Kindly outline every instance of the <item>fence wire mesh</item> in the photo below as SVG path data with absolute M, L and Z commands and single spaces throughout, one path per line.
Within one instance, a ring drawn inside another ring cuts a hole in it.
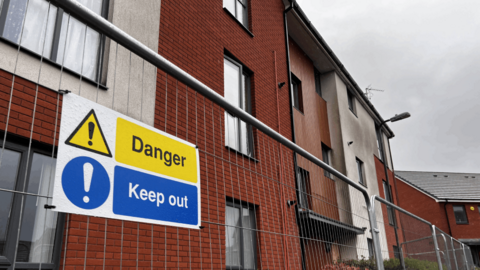
M 384 259 L 399 257 L 436 261 L 429 227 L 403 214 L 394 212 L 396 219 L 409 226 L 397 226 L 400 244 L 391 237 L 388 210 L 384 206 L 375 208 L 381 247 L 374 247 L 365 198 L 360 191 L 328 174 L 322 168 L 286 147 L 259 130 L 240 120 L 220 106 L 126 48 L 43 0 L 25 0 L 12 7 L 12 1 L 3 0 L 0 4 L 1 12 L 7 7 L 12 24 L 6 26 L 9 37 L 2 40 L 0 49 L 3 57 L 0 68 L 0 127 L 1 131 L 0 180 L 0 255 L 11 260 L 10 269 L 124 268 L 140 269 L 330 269 L 355 265 L 354 260 L 374 258 L 374 248 L 380 248 Z M 60 123 L 62 116 L 62 94 L 52 90 L 67 90 L 136 119 L 174 136 L 195 144 L 200 151 L 202 219 L 202 228 L 197 230 L 54 212 L 50 209 Z M 447 260 L 449 251 L 459 259 L 462 255 L 457 242 L 457 249 L 443 247 Z M 96 69 L 98 62 L 103 62 L 106 69 Z M 239 94 L 246 92 L 241 83 Z M 241 97 L 238 106 L 243 108 Z

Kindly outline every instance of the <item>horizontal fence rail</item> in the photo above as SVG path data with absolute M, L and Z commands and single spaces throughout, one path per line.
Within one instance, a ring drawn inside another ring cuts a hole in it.
M 377 196 L 371 196 L 364 186 L 352 180 L 282 135 L 134 38 L 127 34 L 95 12 L 73 0 L 26 0 L 19 9 L 9 14 L 18 21 L 8 29 L 13 35 L 8 39 L 2 39 L 0 50 L 8 51 L 8 61 L 0 62 L 0 130 L 2 135 L 0 161 L 0 264 L 11 269 L 124 268 L 135 269 L 295 269 L 387 269 L 398 264 L 408 270 L 414 261 L 429 262 L 441 270 L 473 269 L 473 261 L 469 248 L 446 234 L 428 222 Z M 201 226 L 200 230 L 52 212 L 52 186 L 55 170 L 61 120 L 69 115 L 62 115 L 62 105 L 66 90 L 120 112 L 197 146 L 199 151 L 201 182 Z M 44 74 L 55 75 L 58 92 L 44 86 Z M 101 70 L 93 67 L 87 60 L 105 62 L 109 69 Z M 389 238 L 391 227 L 400 234 L 397 242 Z M 0 15 L 11 1 L 3 0 L 0 4 Z M 77 71 L 69 61 L 81 62 Z M 69 49 L 74 47 L 80 47 L 75 56 Z M 31 33 L 39 33 L 34 41 Z

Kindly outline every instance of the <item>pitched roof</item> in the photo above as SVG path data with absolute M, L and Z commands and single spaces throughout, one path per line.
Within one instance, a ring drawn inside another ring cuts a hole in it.
M 472 173 L 461 173 L 439 172 L 428 172 L 406 171 L 396 171 L 395 173 L 398 178 L 407 182 L 437 199 L 460 200 L 480 200 L 480 174 Z

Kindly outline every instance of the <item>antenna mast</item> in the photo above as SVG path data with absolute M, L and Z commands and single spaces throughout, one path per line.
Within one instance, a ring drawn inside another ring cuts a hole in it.
M 373 96 L 372 90 L 373 91 L 383 92 L 386 90 L 375 89 L 371 87 L 371 83 L 365 90 L 365 94 L 369 101 Z

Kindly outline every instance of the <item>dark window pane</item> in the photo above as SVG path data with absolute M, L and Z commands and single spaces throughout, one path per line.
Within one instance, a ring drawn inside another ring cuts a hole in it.
M 400 251 L 398 247 L 397 246 L 393 246 L 394 256 L 395 258 L 400 260 Z
M 29 179 L 27 188 L 27 192 L 42 195 L 42 196 L 25 196 L 24 206 L 22 214 L 20 237 L 18 245 L 18 252 L 17 261 L 22 262 L 50 263 L 52 258 L 55 232 L 57 221 L 57 212 L 50 210 L 44 208 L 44 204 L 48 204 L 47 198 L 43 196 L 50 196 L 53 189 L 53 181 L 55 169 L 55 159 L 41 154 L 34 153 L 32 159 Z
M 6 232 L 10 215 L 11 206 L 13 195 L 14 194 L 10 192 L 0 191 L 0 255 L 3 255 L 5 242 L 6 242 Z
M 368 245 L 369 258 L 373 258 L 374 257 L 374 253 L 373 240 L 369 238 L 367 238 L 367 247 Z
M 357 168 L 359 176 L 359 182 L 364 185 L 367 184 L 364 181 L 363 164 L 363 162 L 358 159 L 356 159 L 357 164 Z
M 250 79 L 248 74 L 242 73 L 242 66 L 232 60 L 224 58 L 224 95 L 228 102 L 248 112 L 250 106 L 249 93 Z M 225 111 L 225 142 L 227 146 L 249 156 L 253 156 L 253 142 L 252 131 L 249 125 Z
M 326 164 L 330 165 L 329 157 L 329 153 L 330 151 L 326 146 L 322 145 L 322 156 L 323 160 Z M 324 174 L 325 176 L 330 178 L 331 176 L 329 172 L 325 170 L 324 169 Z
M 243 211 L 242 220 L 242 227 L 247 228 L 243 230 L 243 240 L 244 268 L 249 269 L 255 269 L 255 245 L 256 247 L 255 231 L 250 229 L 255 229 L 255 222 L 254 211 L 251 209 L 243 208 L 242 213 Z
M 353 112 L 355 112 L 354 105 L 354 96 L 350 93 L 351 92 L 347 90 L 347 96 L 349 109 Z
M 0 167 L 0 188 L 5 189 L 14 190 L 17 177 L 18 170 L 20 162 L 21 154 L 17 152 L 6 149 L 4 149 Z M 0 153 L 2 151 L 0 148 Z
M 57 9 L 55 6 L 44 0 L 29 0 L 24 24 L 24 28 L 21 39 L 21 45 L 26 48 L 38 54 L 42 54 L 42 48 L 44 56 L 50 58 L 53 44 L 53 38 Z
M 34 153 L 32 158 L 31 165 L 30 173 L 27 190 L 28 193 L 38 194 L 40 195 L 47 196 L 52 193 L 53 189 L 53 180 L 55 172 L 55 159 L 45 155 Z
M 20 237 L 18 244 L 18 249 L 17 262 L 51 263 L 53 251 L 53 247 L 57 220 L 57 212 L 44 208 L 44 205 L 47 204 L 47 198 L 43 197 L 27 195 L 24 199 L 24 206 L 22 215 Z
M 382 134 L 380 130 L 377 130 L 377 145 L 379 153 L 379 157 L 378 158 L 383 161 L 383 151 L 381 142 Z
M 309 172 L 301 168 L 298 168 L 297 178 L 299 182 L 299 193 L 300 199 L 299 204 L 300 206 L 308 209 L 309 207 L 309 202 L 308 204 L 309 198 L 309 186 L 308 188 L 309 182 L 308 184 L 309 178 Z
M 240 237 L 240 209 L 229 206 L 226 206 L 226 266 L 240 266 L 241 255 L 240 252 L 241 246 Z
M 7 15 L 3 35 L 7 39 L 17 44 L 20 42 L 22 46 L 38 54 L 42 54 L 52 60 L 67 67 L 73 71 L 93 80 L 97 80 L 97 75 L 100 53 L 101 35 L 97 32 L 74 18 L 69 19 L 69 15 L 64 13 L 61 19 L 57 21 L 57 8 L 44 0 L 29 0 L 27 5 L 27 0 L 10 0 Z M 103 4 L 103 0 L 79 0 L 80 3 L 96 13 L 100 15 Z M 61 25 L 59 39 L 54 38 L 55 24 Z M 53 48 L 59 49 L 52 52 Z
M 255 210 L 245 205 L 235 205 L 235 203 L 227 203 L 226 210 L 226 261 L 227 269 L 231 268 L 240 269 L 256 269 L 256 229 Z
M 391 191 L 392 190 L 387 187 L 387 184 L 384 180 L 383 183 L 383 187 L 385 198 L 388 202 L 392 202 L 393 203 Z M 391 225 L 395 225 L 394 218 L 394 210 L 392 207 L 388 206 L 387 207 L 387 211 L 389 223 Z
M 468 222 L 467 216 L 465 211 L 465 207 L 462 205 L 460 206 L 456 205 L 458 206 L 453 206 L 454 213 L 457 225 L 458 224 L 467 224 Z
M 6 149 L 4 149 L 0 167 L 0 188 L 5 189 L 14 190 L 16 182 L 20 161 L 21 157 L 20 153 Z M 13 197 L 13 193 L 5 191 L 0 191 L 0 255 L 3 255 L 3 250 L 6 239 L 6 233 L 10 216 L 11 206 Z
M 23 22 L 26 10 L 27 0 L 11 0 L 8 9 L 4 30 L 3 37 L 15 43 L 19 43 L 20 35 L 22 28 Z M 6 8 L 8 7 L 3 7 Z
M 293 84 L 293 93 L 294 105 L 298 110 L 299 106 L 299 100 L 298 85 L 295 81 Z

